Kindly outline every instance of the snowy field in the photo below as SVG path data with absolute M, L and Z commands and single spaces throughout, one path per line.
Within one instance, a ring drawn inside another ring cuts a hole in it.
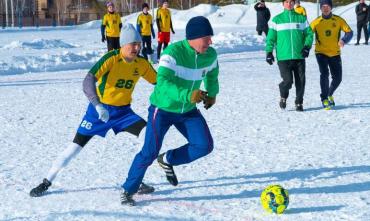
M 370 216 L 370 154 L 369 149 L 370 111 L 370 46 L 353 46 L 354 40 L 342 50 L 343 70 L 343 81 L 335 95 L 337 106 L 331 111 L 322 111 L 320 99 L 319 72 L 315 57 L 312 51 L 307 61 L 305 102 L 305 112 L 301 113 L 294 110 L 294 87 L 288 100 L 287 110 L 281 111 L 278 106 L 280 77 L 277 65 L 270 66 L 265 62 L 264 37 L 254 35 L 255 11 L 247 6 L 234 5 L 218 8 L 207 5 L 201 5 L 190 10 L 174 12 L 175 40 L 184 38 L 184 24 L 193 15 L 207 15 L 215 26 L 214 46 L 219 51 L 220 77 L 220 91 L 216 105 L 207 111 L 199 106 L 208 123 L 215 142 L 215 149 L 210 155 L 193 163 L 175 168 L 180 183 L 176 188 L 167 183 L 163 172 L 155 162 L 147 171 L 145 181 L 156 188 L 156 192 L 150 195 L 134 197 L 139 202 L 136 207 L 121 206 L 119 196 L 120 186 L 126 177 L 132 159 L 142 146 L 144 133 L 139 138 L 123 133 L 116 136 L 110 131 L 105 139 L 96 136 L 56 179 L 47 195 L 38 199 L 29 197 L 29 190 L 41 182 L 56 157 L 72 139 L 88 103 L 82 91 L 82 81 L 88 70 L 105 51 L 105 45 L 100 42 L 98 21 L 79 27 L 12 30 L 0 30 L 0 166 L 0 221 L 27 220 L 201 220 L 240 220 L 244 221 L 261 220 L 368 221 Z M 290 205 L 283 215 L 266 214 L 260 204 L 259 196 L 263 189 L 270 184 L 280 184 L 290 192 Z M 134 93 L 133 109 L 143 117 L 147 117 L 148 97 L 154 87 L 141 80 Z M 172 127 L 165 139 L 162 151 L 182 145 L 186 140 Z M 348 22 L 356 34 L 354 4 L 336 9 Z M 315 16 L 316 5 L 304 2 L 311 21 Z M 281 4 L 268 4 L 274 16 L 282 9 Z M 130 15 L 124 21 L 135 22 L 135 15 Z

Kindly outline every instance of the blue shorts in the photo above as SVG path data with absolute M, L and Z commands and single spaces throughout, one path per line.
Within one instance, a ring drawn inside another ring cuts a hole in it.
M 123 106 L 112 106 L 104 104 L 103 105 L 109 112 L 109 121 L 106 123 L 98 119 L 98 114 L 94 106 L 90 103 L 77 131 L 79 133 L 83 135 L 90 136 L 98 135 L 105 138 L 106 133 L 112 128 L 115 134 L 124 131 L 128 127 L 134 124 L 143 119 L 135 113 L 133 111 L 129 105 Z

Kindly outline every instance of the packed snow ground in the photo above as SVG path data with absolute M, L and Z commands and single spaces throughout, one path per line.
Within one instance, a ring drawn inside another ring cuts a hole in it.
M 211 16 L 222 10 L 224 18 L 231 15 L 224 23 L 218 21 L 213 42 L 220 54 L 220 91 L 216 105 L 207 111 L 199 106 L 208 123 L 215 141 L 215 149 L 210 155 L 193 163 L 175 168 L 180 182 L 176 188 L 166 182 L 163 172 L 155 162 L 146 173 L 145 181 L 156 187 L 156 193 L 144 196 L 135 196 L 139 206 L 129 207 L 120 205 L 119 197 L 120 187 L 126 176 L 132 159 L 143 143 L 144 133 L 138 138 L 123 133 L 116 136 L 109 132 L 105 140 L 98 137 L 92 140 L 56 179 L 48 194 L 40 198 L 29 198 L 29 191 L 42 180 L 56 157 L 72 139 L 88 103 L 81 89 L 82 80 L 90 66 L 103 54 L 106 47 L 99 42 L 99 29 L 88 27 L 35 30 L 6 30 L 0 32 L 0 65 L 0 160 L 0 220 L 208 220 L 327 220 L 366 221 L 370 215 L 370 159 L 368 145 L 370 129 L 370 92 L 368 88 L 370 77 L 369 47 L 348 45 L 343 50 L 343 81 L 335 95 L 337 106 L 333 111 L 323 111 L 320 104 L 319 72 L 315 57 L 312 52 L 307 61 L 307 80 L 304 106 L 307 111 L 300 113 L 294 111 L 294 87 L 291 91 L 287 111 L 281 111 L 278 107 L 279 94 L 277 85 L 280 81 L 277 65 L 270 66 L 266 63 L 262 37 L 254 35 L 254 26 L 245 23 L 256 18 L 249 8 L 241 20 L 246 22 L 229 27 L 233 13 L 241 6 L 228 6 L 211 11 L 212 7 L 203 5 L 193 9 L 197 13 Z M 272 215 L 264 212 L 259 201 L 260 192 L 269 184 L 279 184 L 287 188 L 290 194 L 290 205 L 284 215 Z M 143 117 L 147 117 L 148 97 L 154 87 L 141 80 L 134 93 L 133 109 Z M 186 141 L 175 129 L 171 129 L 165 139 L 162 151 L 182 145 Z M 175 16 L 185 24 L 191 13 L 178 11 Z M 180 40 L 185 34 L 180 28 L 173 37 Z M 271 10 L 276 14 L 282 8 L 278 5 Z

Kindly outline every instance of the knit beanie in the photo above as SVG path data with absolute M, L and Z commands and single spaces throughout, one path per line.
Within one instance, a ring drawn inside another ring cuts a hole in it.
M 113 6 L 114 8 L 114 3 L 110 1 L 109 0 L 106 4 L 106 7 Z
M 123 25 L 121 32 L 122 33 L 120 38 L 120 42 L 121 46 L 131 43 L 136 42 L 142 42 L 141 36 L 140 35 L 137 31 L 132 24 L 128 24 L 124 26 Z
M 320 8 L 324 5 L 329 5 L 332 9 L 332 0 L 320 0 Z
M 142 5 L 142 9 L 146 8 L 145 7 L 149 8 L 149 7 L 148 3 L 143 3 Z
M 206 17 L 201 16 L 198 16 L 191 18 L 188 22 L 186 26 L 186 38 L 187 40 L 191 40 L 207 36 L 213 36 L 213 30 L 211 25 L 209 21 Z

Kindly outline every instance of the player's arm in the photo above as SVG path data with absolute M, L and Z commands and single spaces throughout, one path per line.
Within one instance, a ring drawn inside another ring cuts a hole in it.
M 145 80 L 154 85 L 156 84 L 157 80 L 157 73 L 153 67 L 150 63 L 146 61 L 147 68 L 145 72 L 141 75 Z

